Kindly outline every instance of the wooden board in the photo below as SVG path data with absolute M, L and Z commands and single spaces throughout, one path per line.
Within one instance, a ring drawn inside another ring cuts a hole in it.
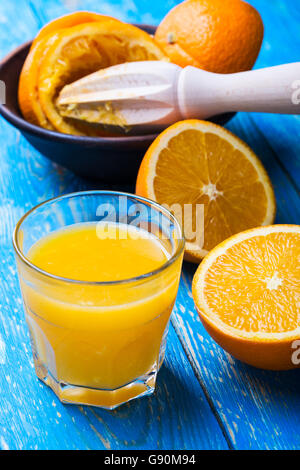
M 266 449 L 296 449 L 300 447 L 300 371 L 276 373 L 256 370 L 233 359 L 209 337 L 198 318 L 192 300 L 190 287 L 195 266 L 185 265 L 175 310 L 172 318 L 165 364 L 159 375 L 157 391 L 154 396 L 135 401 L 112 412 L 89 407 L 63 406 L 51 391 L 37 380 L 34 373 L 28 336 L 22 306 L 11 242 L 11 236 L 15 223 L 26 211 L 39 202 L 59 194 L 96 187 L 102 189 L 103 185 L 92 185 L 51 163 L 32 148 L 15 130 L 0 118 L 1 161 L 0 165 L 0 449 Z M 275 188 L 278 210 L 277 223 L 300 223 L 299 197 L 300 173 L 299 117 L 239 113 L 227 127 L 245 140 L 261 158 L 269 173 Z M 127 21 L 158 23 L 170 8 L 179 2 L 171 0 L 149 2 L 145 0 L 75 1 L 42 0 L 0 2 L 0 56 L 2 57 L 17 45 L 33 37 L 41 26 L 51 19 L 76 9 L 99 11 Z M 266 0 L 252 0 L 261 13 L 265 24 L 265 40 L 257 66 L 265 66 L 298 60 L 300 7 L 294 0 L 272 0 L 272 9 Z

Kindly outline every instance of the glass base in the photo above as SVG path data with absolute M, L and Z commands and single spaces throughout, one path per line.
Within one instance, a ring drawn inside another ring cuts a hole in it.
M 73 385 L 59 382 L 53 376 L 41 362 L 36 354 L 34 354 L 34 361 L 36 374 L 43 382 L 53 390 L 62 403 L 67 404 L 87 405 L 99 407 L 105 409 L 112 410 L 123 404 L 140 397 L 150 395 L 154 393 L 157 373 L 157 365 L 147 374 L 139 378 L 132 382 L 114 390 L 106 390 Z

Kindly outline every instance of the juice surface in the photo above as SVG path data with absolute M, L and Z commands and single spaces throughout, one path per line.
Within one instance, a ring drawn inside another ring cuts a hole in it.
M 97 223 L 77 224 L 57 231 L 43 238 L 32 247 L 27 256 L 33 264 L 47 272 L 65 278 L 86 281 L 114 281 L 127 279 L 151 272 L 164 264 L 170 256 L 163 247 L 156 237 L 144 230 L 123 224 L 111 223 Z
M 135 387 L 129 386 L 130 393 L 120 388 L 137 380 L 137 388 L 141 387 L 140 377 L 148 376 L 157 370 L 163 358 L 161 347 L 162 339 L 167 327 L 177 293 L 182 260 L 182 256 L 160 272 L 145 279 L 115 284 L 81 284 L 48 278 L 32 270 L 24 271 L 21 281 L 27 319 L 36 356 L 35 363 L 38 376 L 50 377 L 50 385 L 53 389 L 60 383 L 73 385 L 72 389 L 64 387 L 64 391 L 56 392 L 63 400 L 110 406 L 119 400 L 125 401 L 135 394 Z M 165 263 L 171 255 L 158 237 L 128 225 L 81 223 L 53 232 L 33 245 L 27 256 L 33 264 L 46 271 L 64 278 L 85 281 L 117 281 L 131 278 L 154 271 Z M 109 391 L 114 390 L 113 395 L 102 393 L 98 403 L 95 390 Z

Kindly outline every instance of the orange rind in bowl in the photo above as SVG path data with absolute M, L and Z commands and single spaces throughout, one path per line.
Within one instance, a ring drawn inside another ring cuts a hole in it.
M 101 126 L 88 123 L 62 115 L 56 105 L 56 100 L 61 89 L 66 85 L 100 69 L 125 62 L 145 60 L 167 60 L 165 55 L 149 34 L 134 26 L 112 19 L 102 17 L 101 21 L 92 21 L 74 26 L 60 29 L 56 33 L 42 34 L 34 43 L 25 62 L 21 73 L 19 85 L 19 104 L 23 115 L 28 122 L 38 125 L 47 129 L 73 135 L 100 136 L 108 132 Z M 114 120 L 112 115 L 112 125 Z
M 107 20 L 111 20 L 120 21 L 112 17 L 92 12 L 84 11 L 79 11 L 56 18 L 48 23 L 43 27 L 41 29 L 35 38 L 32 45 L 33 45 L 40 40 L 48 35 L 57 33 L 59 30 L 72 27 L 81 24 L 93 22 L 99 22 Z

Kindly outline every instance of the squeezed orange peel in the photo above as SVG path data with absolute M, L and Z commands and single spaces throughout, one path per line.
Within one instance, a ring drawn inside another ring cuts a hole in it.
M 76 106 L 62 108 L 57 106 L 57 97 L 64 86 L 73 82 L 100 69 L 126 62 L 149 60 L 166 60 L 165 55 L 149 34 L 129 24 L 123 23 L 117 20 L 100 16 L 99 21 L 93 16 L 90 22 L 61 29 L 53 33 L 54 26 L 45 27 L 43 32 L 39 34 L 32 47 L 22 69 L 19 86 L 19 103 L 23 116 L 30 122 L 50 130 L 55 130 L 66 134 L 94 136 L 112 135 L 105 131 L 105 125 L 113 125 L 126 130 L 126 122 L 119 111 L 114 109 L 108 110 L 106 105 L 91 108 Z M 70 21 L 63 20 L 58 25 L 70 24 Z

